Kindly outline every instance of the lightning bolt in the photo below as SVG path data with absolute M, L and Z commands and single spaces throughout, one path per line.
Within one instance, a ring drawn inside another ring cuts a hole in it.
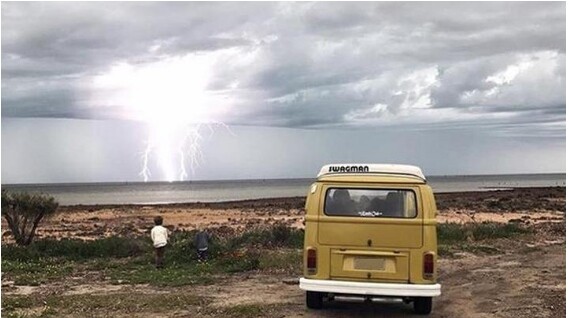
M 145 181 L 159 177 L 172 181 L 178 179 L 182 181 L 191 177 L 204 159 L 201 146 L 209 129 L 210 135 L 219 128 L 223 127 L 233 134 L 223 122 L 213 122 L 213 118 L 218 119 L 233 106 L 235 100 L 232 95 L 240 89 L 239 82 L 235 81 L 224 90 L 209 90 L 211 82 L 214 78 L 219 66 L 224 64 L 228 59 L 241 58 L 241 51 L 236 49 L 220 50 L 206 54 L 191 53 L 183 55 L 164 57 L 152 62 L 131 64 L 126 62 L 122 62 L 112 65 L 107 72 L 95 76 L 92 89 L 96 92 L 104 91 L 110 94 L 92 94 L 101 97 L 93 99 L 96 104 L 119 105 L 124 108 L 126 118 L 142 122 L 148 127 L 146 142 L 142 147 L 143 151 L 139 154 L 142 165 L 138 175 Z M 256 52 L 246 54 L 243 66 L 254 60 Z M 158 174 L 150 170 L 159 168 L 162 173 Z
M 178 175 L 179 181 L 183 181 L 187 180 L 189 176 L 195 174 L 196 170 L 204 160 L 201 144 L 204 140 L 204 130 L 209 131 L 208 140 L 212 137 L 217 129 L 221 127 L 228 131 L 231 135 L 236 136 L 227 125 L 221 122 L 210 122 L 208 123 L 202 123 L 191 125 L 184 125 L 183 129 L 183 134 L 180 138 L 174 135 L 169 135 L 169 138 L 175 138 L 179 139 L 177 143 L 177 148 L 175 152 L 173 151 L 166 155 L 171 159 L 178 157 L 179 162 L 178 167 Z M 157 132 L 151 130 L 146 145 L 145 149 L 142 154 L 142 167 L 139 175 L 143 177 L 146 183 L 151 175 L 149 165 L 150 158 L 160 142 L 167 142 L 157 137 Z M 189 173 L 187 169 L 189 165 Z
M 139 175 L 143 176 L 144 182 L 147 182 L 149 177 L 151 176 L 150 171 L 148 167 L 148 161 L 150 154 L 152 151 L 152 144 L 148 141 L 147 141 L 145 150 L 144 151 L 142 155 L 143 167 Z

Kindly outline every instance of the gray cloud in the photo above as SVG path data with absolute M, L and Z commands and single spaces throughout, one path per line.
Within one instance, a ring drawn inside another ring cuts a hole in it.
M 128 117 L 128 107 L 114 100 L 105 98 L 107 91 L 92 84 L 119 63 L 138 68 L 169 59 L 183 58 L 193 54 L 217 56 L 209 71 L 208 92 L 231 101 L 230 105 L 217 119 L 232 124 L 313 128 L 397 126 L 404 128 L 420 126 L 426 129 L 454 126 L 490 127 L 497 133 L 560 137 L 565 135 L 565 85 L 565 2 L 405 3 L 151 3 L 7 3 L 2 3 L 2 111 L 4 117 L 116 118 Z

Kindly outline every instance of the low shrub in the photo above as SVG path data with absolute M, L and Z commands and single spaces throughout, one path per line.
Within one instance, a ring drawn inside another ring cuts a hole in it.
M 499 223 L 482 223 L 472 228 L 472 234 L 475 240 L 491 239 L 502 238 L 507 238 L 515 236 L 520 234 L 524 234 L 530 232 L 530 230 L 521 226 L 521 225 L 514 223 L 501 224 Z
M 260 269 L 260 251 L 253 249 L 241 249 L 228 254 L 223 256 L 219 260 L 218 265 L 223 271 L 231 273 L 236 272 L 248 271 Z
M 440 244 L 458 242 L 465 241 L 467 238 L 467 234 L 465 230 L 465 226 L 460 224 L 452 223 L 442 223 L 437 225 L 437 229 L 438 243 Z
M 488 239 L 507 238 L 531 232 L 530 230 L 517 223 L 502 223 L 484 222 L 482 223 L 468 223 L 464 224 L 450 223 L 442 223 L 437 226 L 438 242 L 441 244 L 451 244 L 471 240 L 478 241 Z
M 75 239 L 69 239 L 55 240 L 53 239 L 39 240 L 27 246 L 6 245 L 2 246 L 2 257 L 8 260 L 32 260 L 45 257 L 58 257 L 71 260 L 81 260 L 110 257 L 120 258 L 143 255 L 149 251 L 150 240 L 141 237 L 135 238 L 117 237 L 115 236 L 91 241 L 86 241 Z
M 248 246 L 253 246 L 258 248 L 263 247 L 268 248 L 281 247 L 302 248 L 304 240 L 304 231 L 302 230 L 289 227 L 283 224 L 276 224 L 272 226 L 263 228 L 258 228 L 245 232 L 241 235 L 230 238 L 226 246 L 233 249 Z

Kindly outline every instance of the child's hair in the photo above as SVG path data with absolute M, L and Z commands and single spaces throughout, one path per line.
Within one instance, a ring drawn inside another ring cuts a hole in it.
M 154 219 L 155 226 L 156 225 L 162 225 L 163 223 L 163 218 L 160 216 L 156 216 Z

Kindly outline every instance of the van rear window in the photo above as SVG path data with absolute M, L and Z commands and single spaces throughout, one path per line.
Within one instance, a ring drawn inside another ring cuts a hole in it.
M 343 188 L 331 188 L 327 190 L 324 209 L 325 214 L 331 216 L 371 217 L 414 218 L 417 214 L 417 210 L 416 197 L 414 191 L 409 190 L 391 189 L 365 189 Z

